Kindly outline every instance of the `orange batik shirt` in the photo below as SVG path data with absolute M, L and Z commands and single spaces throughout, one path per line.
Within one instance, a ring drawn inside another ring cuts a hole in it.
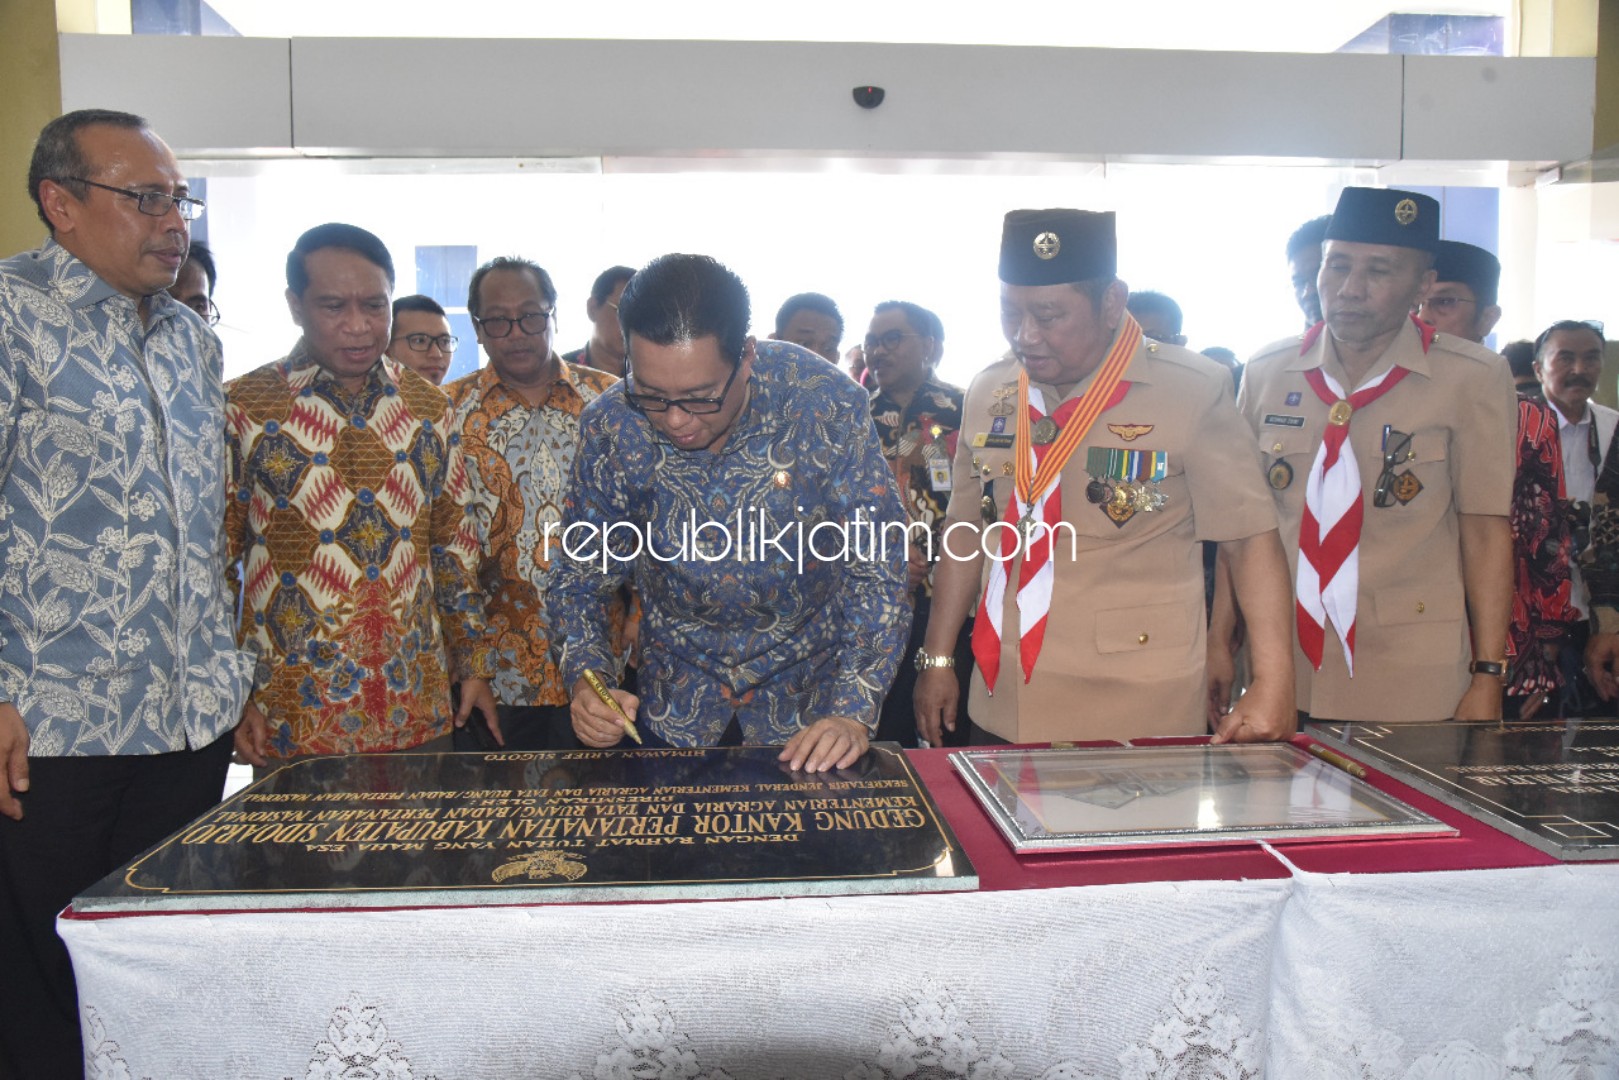
M 413 372 L 390 373 L 379 361 L 360 390 L 350 395 L 310 359 L 301 340 L 288 357 L 239 378 L 227 387 L 226 425 L 230 462 L 227 517 L 229 556 L 242 587 L 240 645 L 256 660 L 252 699 L 269 720 L 271 756 L 392 750 L 416 746 L 449 730 L 451 680 L 493 677 L 494 663 L 475 580 L 478 538 L 467 511 L 468 482 L 447 398 Z
M 488 624 L 499 656 L 494 692 L 502 706 L 565 705 L 571 700 L 551 653 L 551 632 L 544 605 L 545 575 L 549 562 L 544 533 L 551 524 L 553 549 L 559 539 L 563 505 L 578 448 L 581 411 L 618 379 L 601 371 L 560 361 L 561 372 L 543 403 L 533 407 L 502 383 L 493 367 L 486 367 L 445 387 L 452 400 L 469 474 L 470 505 L 483 551 L 479 579 Z M 615 630 L 622 617 L 622 605 L 615 605 Z

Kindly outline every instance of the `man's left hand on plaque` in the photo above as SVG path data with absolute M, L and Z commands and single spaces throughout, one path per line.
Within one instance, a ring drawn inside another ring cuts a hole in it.
M 788 768 L 793 771 L 820 772 L 835 768 L 847 768 L 863 755 L 869 746 L 868 728 L 864 725 L 848 717 L 827 717 L 813 723 L 797 732 L 788 742 L 777 760 L 788 763 Z

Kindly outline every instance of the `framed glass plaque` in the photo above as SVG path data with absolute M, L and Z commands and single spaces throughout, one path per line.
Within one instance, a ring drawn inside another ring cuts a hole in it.
M 1456 835 L 1458 831 L 1289 743 L 1076 749 L 990 749 L 957 751 L 950 759 L 1015 850 L 1021 853 L 1254 842 Z

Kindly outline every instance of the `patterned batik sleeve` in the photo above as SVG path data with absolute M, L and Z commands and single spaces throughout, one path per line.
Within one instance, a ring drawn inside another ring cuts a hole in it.
M 614 452 L 606 407 L 594 403 L 582 414 L 580 443 L 562 513 L 561 529 L 550 539 L 551 557 L 545 580 L 547 612 L 554 626 L 553 645 L 564 688 L 570 690 L 587 669 L 609 672 L 617 670 L 610 642 L 610 608 L 630 574 L 629 550 L 614 544 L 605 559 L 598 538 L 610 524 L 629 520 L 627 490 L 621 457 Z
M 458 681 L 469 678 L 492 679 L 496 671 L 496 653 L 487 631 L 477 577 L 481 549 L 477 529 L 470 511 L 470 485 L 459 434 L 455 426 L 453 407 L 446 402 L 446 409 L 437 421 L 439 431 L 448 433 L 443 442 L 442 482 L 433 494 L 430 512 L 432 535 L 431 557 L 435 601 L 441 618 L 454 678 Z
M 907 521 L 892 470 L 883 456 L 876 428 L 869 417 L 851 409 L 846 417 L 850 436 L 842 454 L 833 456 L 829 496 L 836 520 L 868 529 L 876 544 L 851 545 L 835 610 L 829 613 L 839 624 L 833 636 L 838 651 L 833 677 L 819 687 L 811 704 L 811 719 L 844 715 L 874 726 L 879 703 L 892 683 L 910 633 L 913 610 L 907 596 L 907 553 L 904 541 L 884 543 L 886 523 Z M 901 535 L 894 529 L 889 540 Z

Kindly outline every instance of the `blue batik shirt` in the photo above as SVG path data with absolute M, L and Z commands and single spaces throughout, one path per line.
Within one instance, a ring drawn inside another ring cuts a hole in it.
M 221 349 L 217 338 L 192 311 L 162 293 L 147 299 L 149 324 L 143 328 L 136 301 L 120 293 L 54 241 L 0 263 L 0 698 L 16 706 L 29 729 L 31 757 L 153 754 L 207 745 L 240 720 L 248 669 L 233 640 L 233 608 L 224 573 L 224 422 Z
M 606 605 L 626 579 L 632 579 L 643 604 L 640 722 L 675 746 L 715 745 L 734 715 L 747 743 L 780 744 L 816 719 L 840 715 L 871 725 L 908 640 L 912 612 L 906 596 L 905 513 L 870 415 L 868 395 L 842 372 L 795 344 L 759 342 L 749 384 L 751 396 L 720 452 L 680 450 L 658 433 L 615 384 L 585 409 L 562 529 L 553 538 L 548 598 L 565 686 L 572 687 L 586 668 L 610 672 L 618 666 L 608 647 Z M 612 526 L 605 573 L 600 545 L 590 540 Z M 883 525 L 897 523 L 883 542 Z

